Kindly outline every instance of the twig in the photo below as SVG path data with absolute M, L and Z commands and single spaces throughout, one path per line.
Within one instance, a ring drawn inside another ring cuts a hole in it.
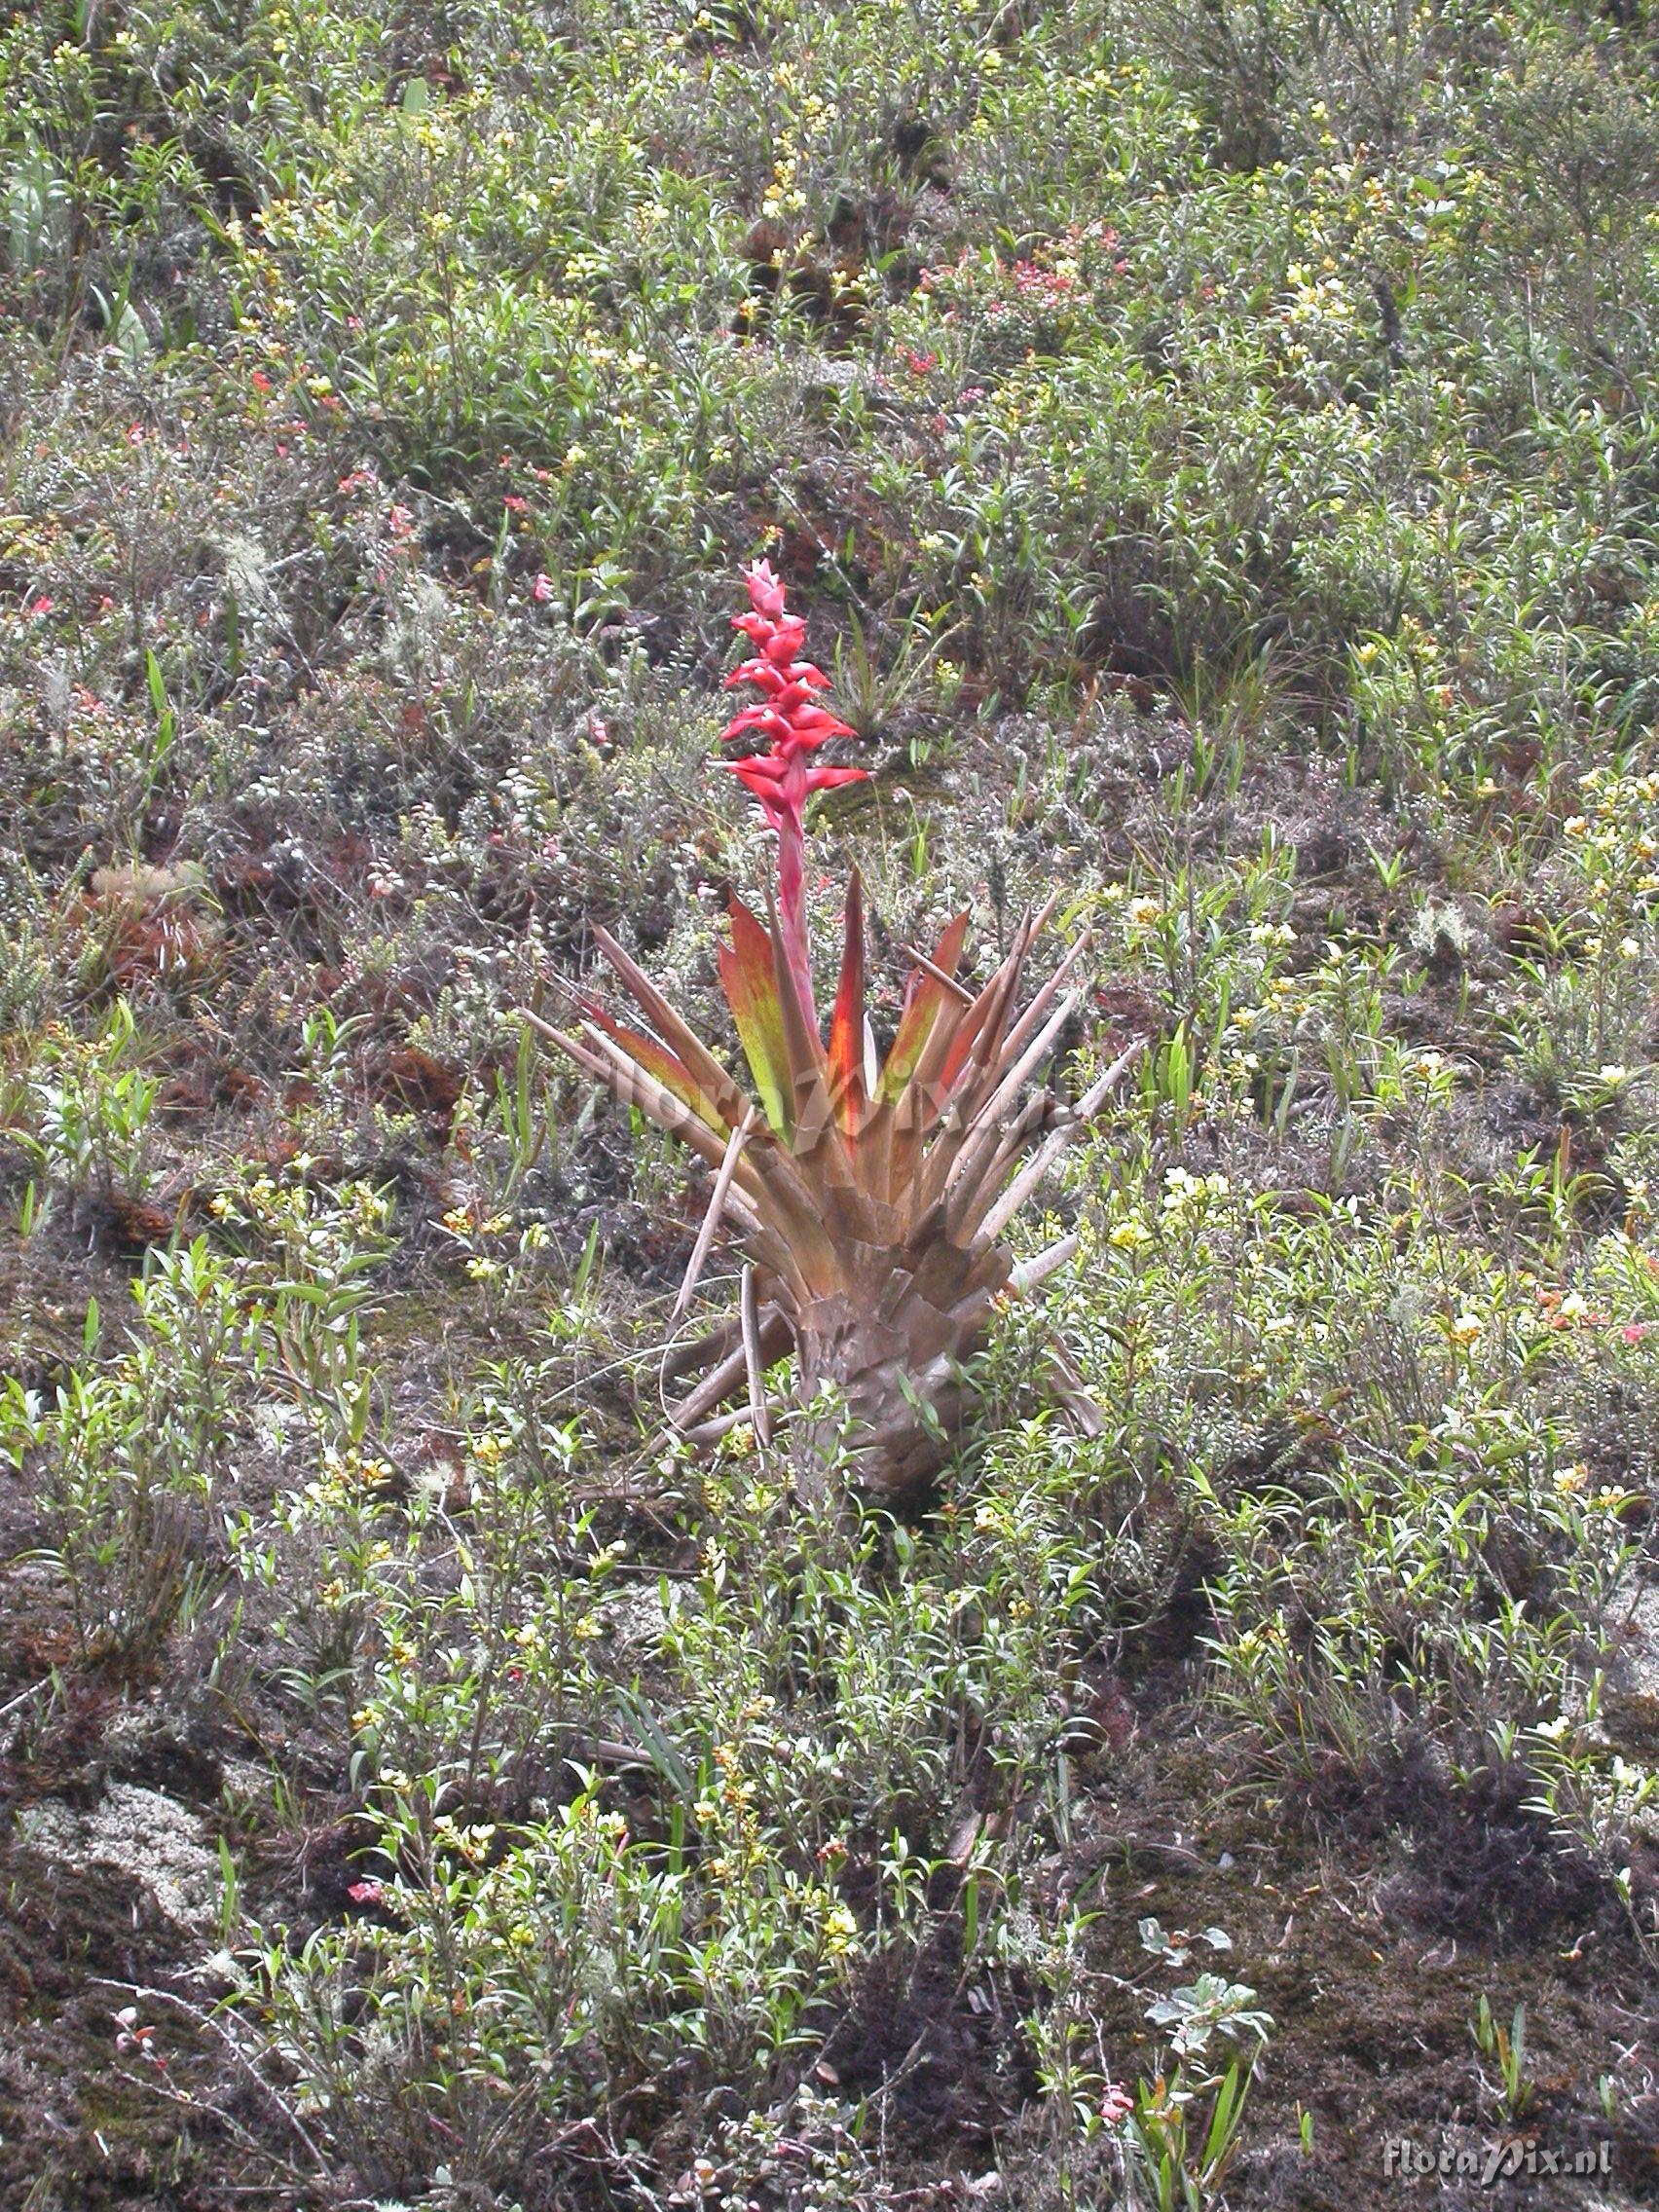
M 171 2003 L 199 2027 L 211 2029 L 234 2056 L 262 2095 L 290 2125 L 313 2162 L 319 2178 L 327 2179 L 329 2169 L 326 2159 L 299 2118 L 261 2073 L 237 2039 L 213 2015 L 174 1992 L 144 1985 L 137 1985 L 99 1976 L 97 1981 L 146 2003 Z
M 764 1392 L 763 1370 L 757 1306 L 758 1299 L 756 1271 L 752 1264 L 746 1264 L 743 1271 L 741 1296 L 741 1315 L 750 1402 L 756 1440 L 763 1449 L 771 1442 L 771 1428 Z
M 715 1182 L 710 1203 L 704 1217 L 670 1321 L 677 1323 L 688 1306 L 700 1279 L 707 1257 L 724 1211 L 728 1195 L 739 1159 L 758 1117 L 758 1108 L 752 1104 L 739 1124 L 733 1129 Z
M 972 1006 L 975 995 L 920 952 L 901 942 L 895 947 L 901 956 L 940 984 L 964 1006 Z
M 0 1721 L 51 1687 L 52 1677 L 48 1677 L 13 1698 L 4 1706 L 0 1708 Z

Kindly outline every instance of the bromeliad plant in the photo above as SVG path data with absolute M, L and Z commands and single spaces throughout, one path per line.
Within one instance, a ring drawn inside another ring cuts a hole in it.
M 722 1219 L 735 1225 L 747 1252 L 740 1320 L 706 1339 L 681 1367 L 713 1366 L 674 1417 L 694 1438 L 709 1439 L 744 1418 L 768 1441 L 765 1370 L 793 1351 L 797 1398 L 808 1405 L 828 1382 L 842 1398 L 860 1485 L 889 1501 L 919 1492 L 937 1470 L 963 1411 L 963 1363 L 978 1345 L 999 1293 L 1032 1287 L 1072 1253 L 1069 1237 L 1016 1269 L 1003 1235 L 1060 1150 L 1101 1106 L 1133 1054 L 1122 1056 L 1072 1110 L 1031 1084 L 1082 998 L 1066 984 L 1087 941 L 1077 941 L 1021 1011 L 1018 1000 L 1025 961 L 1054 903 L 1023 919 L 993 977 L 976 991 L 958 981 L 968 916 L 953 919 L 929 959 L 914 954 L 897 1035 L 880 1061 L 866 1014 L 862 883 L 855 869 L 846 895 L 839 980 L 825 1038 L 816 1012 L 803 890 L 804 806 L 812 792 L 863 778 L 863 769 L 820 764 L 818 749 L 849 729 L 817 701 L 829 680 L 800 654 L 806 624 L 786 610 L 784 587 L 763 562 L 747 573 L 751 609 L 733 619 L 756 650 L 727 682 L 756 686 L 761 697 L 730 722 L 723 739 L 764 739 L 728 766 L 757 798 L 778 839 L 778 897 L 765 924 L 735 895 L 719 972 L 757 1095 L 748 1093 L 606 931 L 594 931 L 601 951 L 655 1034 L 625 1025 L 587 997 L 574 1034 L 525 1016 L 577 1065 L 700 1154 L 718 1173 L 682 1296 L 683 1310 Z M 748 1412 L 717 1417 L 747 1382 Z M 825 1443 L 810 1430 L 805 1481 Z

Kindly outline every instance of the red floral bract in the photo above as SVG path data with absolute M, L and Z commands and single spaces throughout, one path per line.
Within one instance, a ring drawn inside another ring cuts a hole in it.
M 829 679 L 819 666 L 796 658 L 805 641 L 805 620 L 787 611 L 785 586 L 763 560 L 745 572 L 752 609 L 732 618 L 756 652 L 726 679 L 727 687 L 748 683 L 762 692 L 762 700 L 737 714 L 722 734 L 722 742 L 751 735 L 763 739 L 766 750 L 755 749 L 746 757 L 715 763 L 733 772 L 758 802 L 779 842 L 779 920 L 791 971 L 806 1019 L 816 1022 L 804 909 L 804 807 L 810 793 L 867 779 L 863 768 L 813 764 L 809 756 L 829 739 L 853 734 L 849 726 L 814 701 L 813 693 L 828 687 Z

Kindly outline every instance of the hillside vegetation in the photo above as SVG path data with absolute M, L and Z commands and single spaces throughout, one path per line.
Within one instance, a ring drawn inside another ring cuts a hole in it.
M 51 0 L 0 12 L 0 2208 L 869 2212 L 1345 2212 L 1377 2203 L 1608 2208 L 1659 2201 L 1659 1599 L 1651 1550 L 1659 1426 L 1659 22 L 1648 0 Z M 730 889 L 763 904 L 774 847 L 715 752 L 747 565 L 782 575 L 867 780 L 814 800 L 806 885 L 825 959 L 849 868 L 863 871 L 876 1033 L 890 1043 L 910 953 L 969 906 L 969 980 L 988 977 L 1028 909 L 1059 897 L 1036 970 L 1092 933 L 1052 1081 L 1073 1097 L 1137 1042 L 1138 1068 L 1026 1215 L 1023 1251 L 1077 1234 L 1077 1259 L 1000 1313 L 950 1464 L 915 1512 L 791 1493 L 789 1436 L 692 1453 L 665 1419 L 680 1346 L 736 1309 L 729 1251 L 674 1318 L 711 1171 L 535 1046 L 515 1010 L 560 1017 L 608 929 L 737 1065 L 715 965 Z M 1055 1348 L 1104 1419 L 1075 1420 L 1037 1381 Z M 1400 2179 L 1400 2137 L 1443 2163 Z

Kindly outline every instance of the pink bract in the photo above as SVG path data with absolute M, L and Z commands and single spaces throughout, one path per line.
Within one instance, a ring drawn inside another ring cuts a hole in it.
M 787 611 L 785 585 L 764 560 L 745 572 L 752 608 L 731 619 L 755 646 L 755 654 L 726 679 L 727 685 L 750 683 L 763 694 L 763 701 L 741 711 L 722 732 L 722 742 L 752 735 L 765 742 L 743 758 L 716 762 L 734 773 L 756 799 L 779 840 L 778 916 L 790 968 L 806 1020 L 816 1023 L 804 907 L 804 806 L 811 793 L 867 779 L 863 768 L 811 765 L 805 757 L 830 739 L 854 734 L 849 726 L 813 701 L 812 693 L 828 688 L 830 679 L 820 667 L 796 657 L 805 640 L 805 620 Z

